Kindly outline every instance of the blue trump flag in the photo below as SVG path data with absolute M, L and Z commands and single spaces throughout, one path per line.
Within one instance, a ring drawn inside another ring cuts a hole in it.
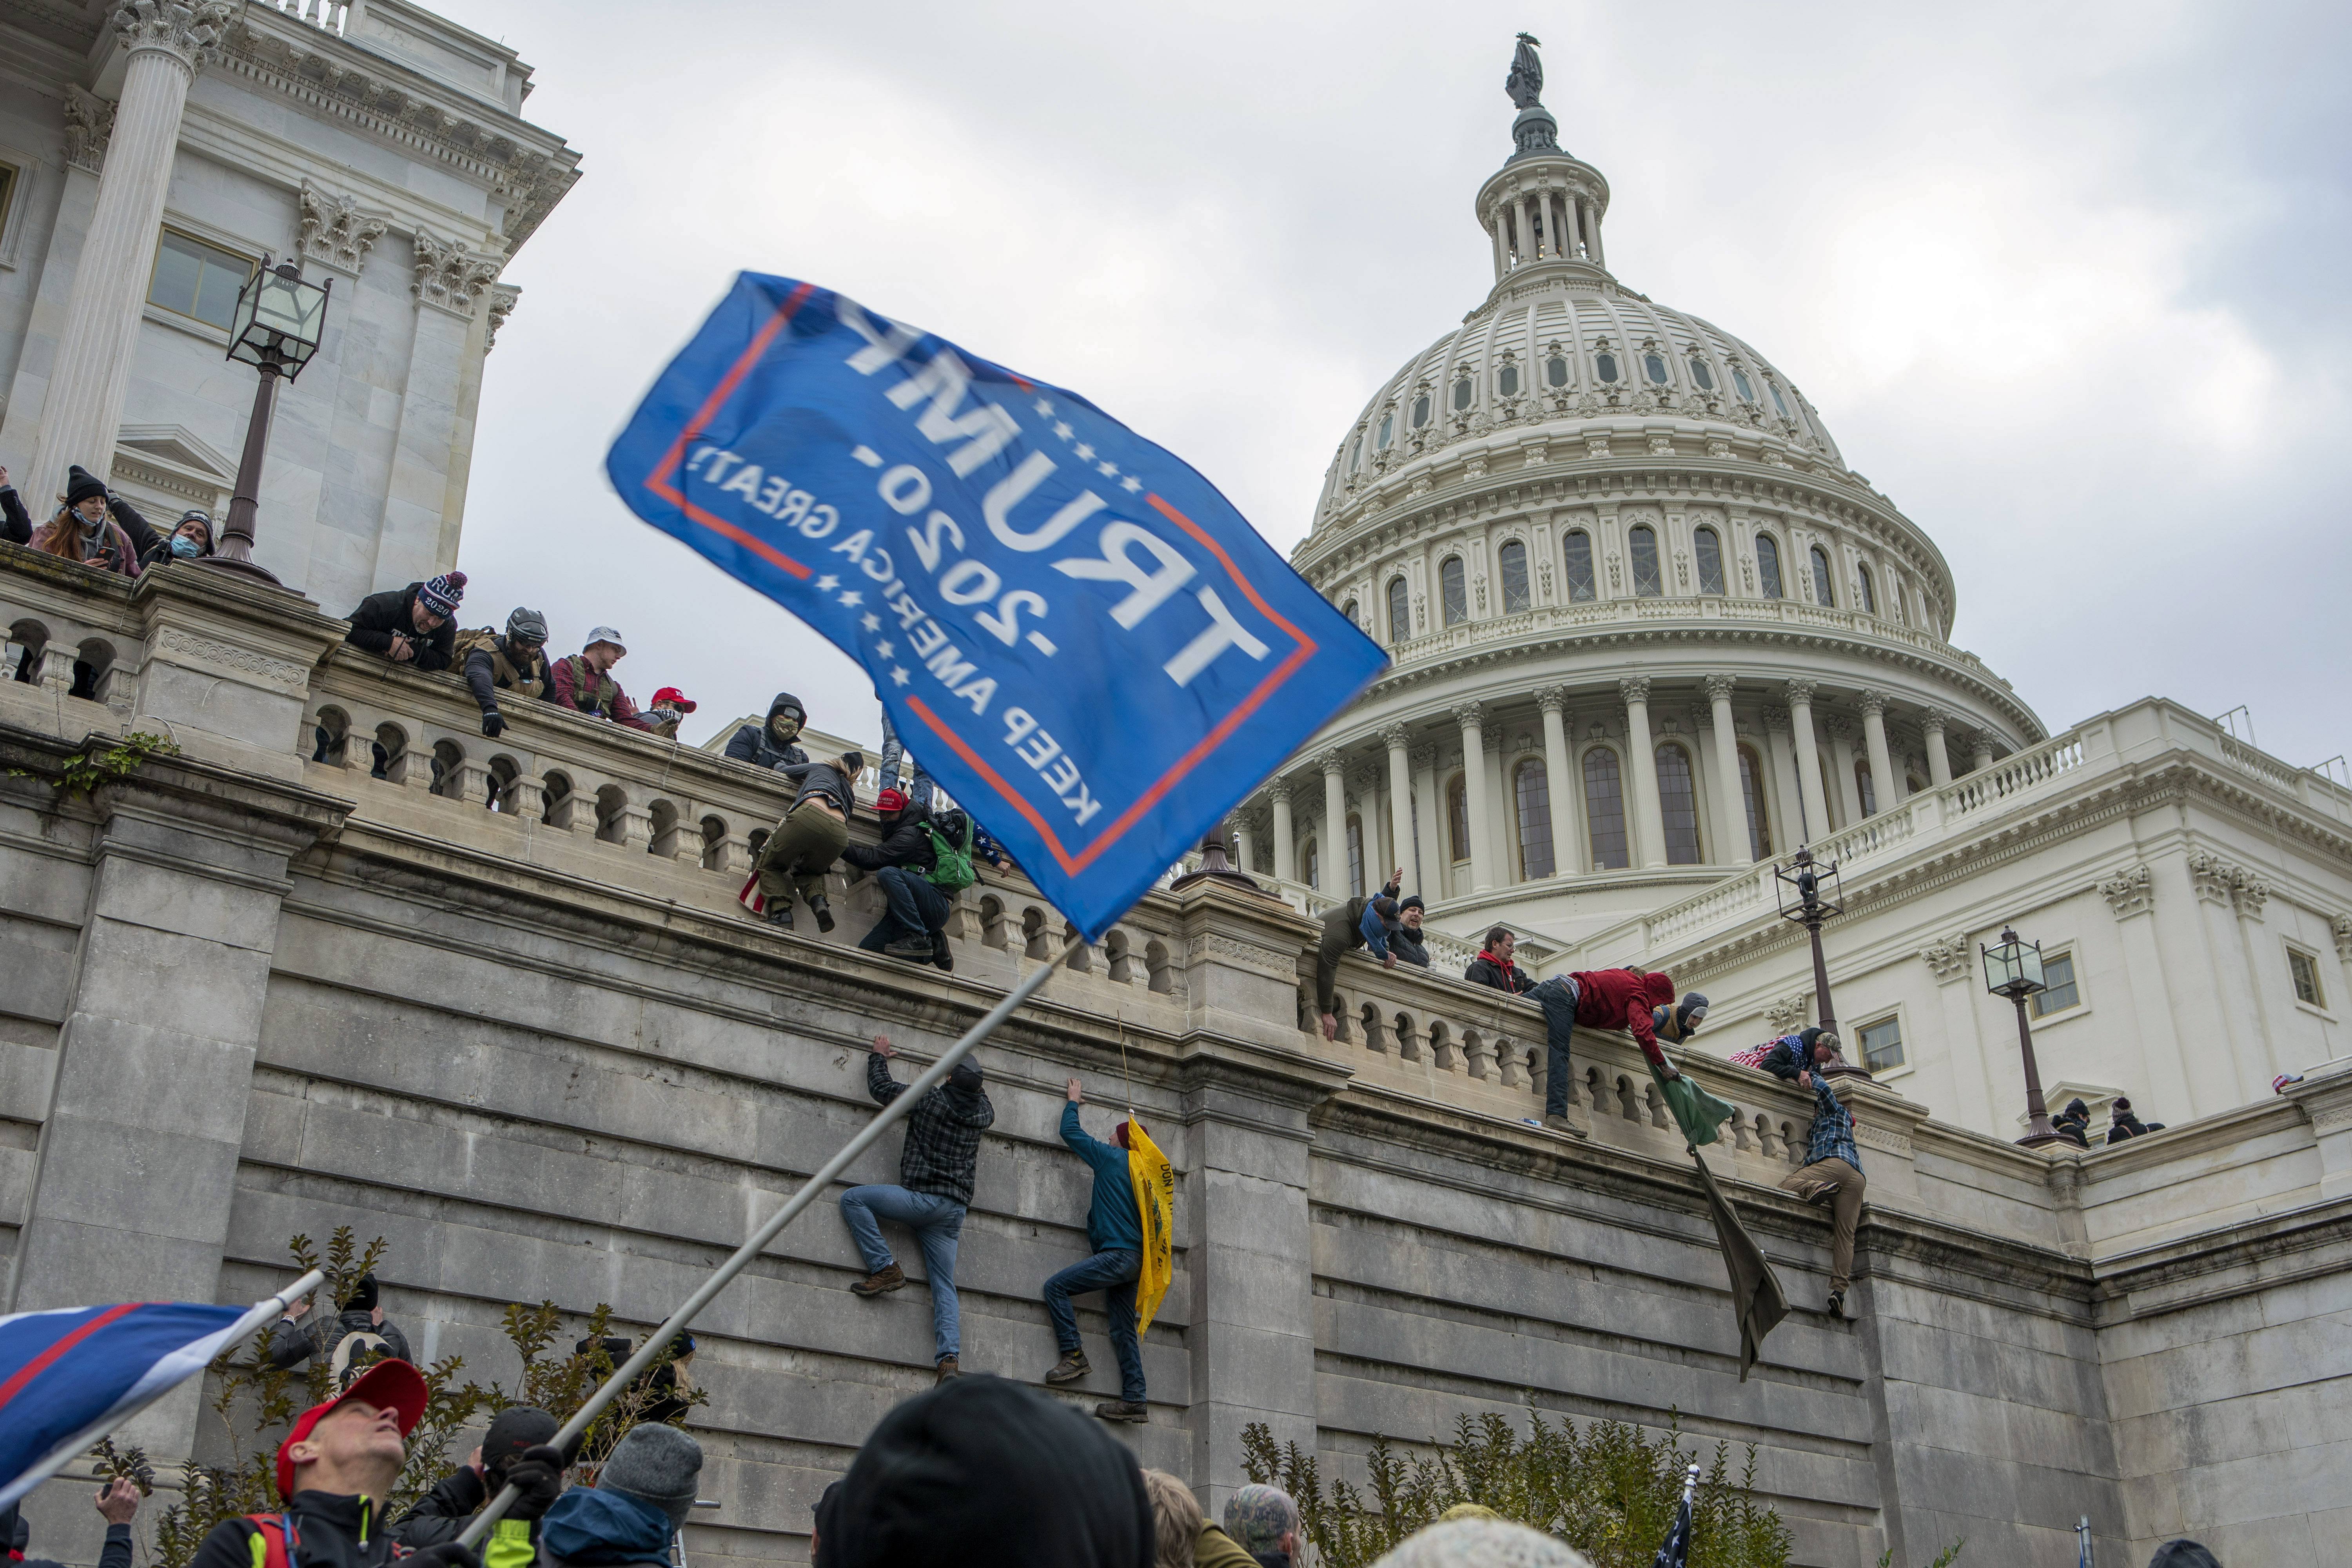
M 1290 568 L 1206 479 L 1073 393 L 1024 377 L 811 283 L 747 272 L 650 390 L 607 458 L 610 479 L 633 510 L 803 619 L 866 668 L 896 726 L 934 776 L 1010 849 L 1048 899 L 1093 942 L 1245 794 L 1385 667 L 1385 655 Z

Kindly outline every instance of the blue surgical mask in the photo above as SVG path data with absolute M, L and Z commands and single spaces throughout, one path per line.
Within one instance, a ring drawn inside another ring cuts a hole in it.
M 170 550 L 173 557 L 183 559 L 194 558 L 201 554 L 201 548 L 195 541 L 184 534 L 174 534 L 170 541 Z

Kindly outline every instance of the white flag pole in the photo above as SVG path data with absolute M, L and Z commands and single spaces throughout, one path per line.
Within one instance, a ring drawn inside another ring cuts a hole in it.
M 16 1501 L 87 1450 L 100 1437 L 123 1425 L 198 1372 L 212 1358 L 208 1355 L 180 1376 L 167 1378 L 129 1405 L 108 1413 L 96 1423 L 65 1441 L 37 1464 L 0 1489 L 0 1508 Z M 292 1300 L 318 1288 L 326 1279 L 322 1270 L 313 1269 L 277 1294 L 258 1301 L 226 1330 L 217 1333 L 215 1356 L 285 1311 Z
M 969 1052 L 1043 987 L 1056 969 L 1087 947 L 1073 942 L 1062 957 L 1034 971 L 814 1174 L 625 1362 L 550 1441 L 561 1450 L 583 1435 L 612 1400 L 666 1351 L 671 1341 L 796 1217 L 822 1195 L 838 1175 L 951 1071 Z M 457 1538 L 467 1548 L 477 1548 L 520 1495 L 520 1489 L 509 1482 Z

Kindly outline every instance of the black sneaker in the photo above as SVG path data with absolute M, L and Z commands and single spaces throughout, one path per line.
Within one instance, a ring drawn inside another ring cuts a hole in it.
M 886 956 L 920 962 L 929 962 L 933 956 L 934 949 L 929 941 L 908 939 L 887 942 L 883 950 Z
M 945 973 L 952 973 L 954 967 L 952 956 L 946 943 L 942 942 L 935 944 L 930 962 L 935 968 Z
M 1825 1310 L 1832 1318 L 1840 1321 L 1845 1321 L 1846 1315 L 1844 1310 L 1844 1291 L 1833 1291 L 1828 1296 Z
M 766 922 L 783 930 L 790 931 L 793 929 L 793 919 L 790 901 L 772 901 L 767 905 L 763 917 Z
M 823 894 L 807 900 L 820 931 L 829 933 L 835 930 L 835 923 L 829 909 L 827 899 Z

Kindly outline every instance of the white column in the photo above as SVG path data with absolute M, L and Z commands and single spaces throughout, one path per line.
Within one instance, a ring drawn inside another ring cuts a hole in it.
M 223 0 L 131 0 L 112 15 L 129 57 L 94 209 L 78 266 L 44 401 L 34 459 L 19 483 L 29 508 L 39 516 L 48 497 L 63 489 L 68 466 L 77 463 L 108 480 L 159 237 L 160 225 L 189 86 L 238 7 Z
M 1382 733 L 1386 752 L 1391 830 L 1388 862 L 1381 872 L 1402 866 L 1406 873 L 1406 891 L 1421 893 L 1425 899 L 1429 896 L 1412 852 L 1412 833 L 1410 804 L 1412 788 L 1408 752 L 1411 731 L 1405 724 L 1390 725 Z
M 1939 789 L 1952 782 L 1945 732 L 1948 715 L 1938 709 L 1927 709 L 1922 715 L 1923 743 L 1926 751 L 1931 786 Z
M 1650 680 L 1646 678 L 1631 678 L 1620 680 L 1621 694 L 1626 705 L 1628 741 L 1633 784 L 1627 800 L 1638 845 L 1637 865 L 1644 868 L 1664 866 L 1666 858 L 1654 748 L 1649 725 L 1647 701 Z
M 1523 194 L 1515 198 L 1516 231 L 1517 241 L 1517 254 L 1523 263 L 1533 259 L 1535 255 L 1529 222 L 1527 199 Z
M 1596 266 L 1606 267 L 1601 230 L 1601 214 L 1597 204 L 1588 198 L 1584 205 L 1591 261 Z
M 1274 863 L 1274 874 L 1280 881 L 1295 883 L 1298 879 L 1292 812 L 1292 786 L 1286 781 L 1278 780 L 1267 787 L 1272 805 Z
M 1989 736 L 1979 731 L 1974 738 L 1972 763 L 1972 771 L 1979 772 L 1990 767 L 1994 762 L 1993 749 Z
M 1324 825 L 1319 831 L 1318 848 L 1321 892 L 1342 900 L 1349 897 L 1345 837 L 1346 812 L 1344 762 L 1337 748 L 1321 752 L 1316 760 L 1322 773 L 1325 802 Z
M 1582 823 L 1577 818 L 1566 716 L 1567 689 L 1563 687 L 1550 687 L 1536 693 L 1541 710 L 1556 875 L 1582 874 Z
M 1496 271 L 1498 280 L 1509 268 L 1507 251 L 1504 233 L 1504 218 L 1499 208 L 1490 228 L 1490 237 L 1493 241 Z
M 1445 879 L 1446 860 L 1441 849 L 1444 804 L 1439 793 L 1436 772 L 1437 747 L 1425 744 L 1413 750 L 1412 756 L 1413 798 L 1407 805 L 1406 826 L 1401 829 L 1409 850 L 1406 862 L 1414 889 L 1422 892 L 1425 900 L 1436 900 L 1450 896 Z M 1418 837 L 1419 850 L 1412 848 Z
M 1482 706 L 1475 701 L 1455 706 L 1452 713 L 1460 728 L 1464 757 L 1465 801 L 1471 846 L 1471 881 L 1474 891 L 1490 890 L 1495 879 L 1486 774 Z
M 1831 826 L 1816 736 L 1812 721 L 1811 703 L 1815 682 L 1794 679 L 1787 683 L 1786 689 L 1804 820 L 1799 841 L 1806 844 L 1828 837 Z
M 1831 740 L 1832 761 L 1839 788 L 1843 825 L 1851 826 L 1860 821 L 1863 816 L 1857 783 L 1854 773 L 1853 727 L 1850 720 L 1832 714 L 1824 722 Z
M 1256 837 L 1254 816 L 1241 815 L 1233 819 L 1238 868 L 1245 874 L 1255 875 L 1256 868 Z
M 1774 787 L 1769 799 L 1771 808 L 1767 816 L 1771 827 L 1771 841 L 1776 855 L 1786 855 L 1803 839 L 1797 822 L 1801 812 L 1801 792 L 1791 738 L 1790 714 L 1786 709 L 1774 707 L 1765 709 L 1769 758 Z
M 1891 808 L 1902 799 L 1901 781 L 1896 777 L 1891 760 L 1884 716 L 1887 698 L 1885 693 L 1866 689 L 1860 696 L 1865 735 L 1865 745 L 1877 807 L 1882 811 Z
M 1711 706 L 1717 764 L 1718 809 L 1717 859 L 1721 864 L 1748 864 L 1753 859 L 1744 792 L 1741 785 L 1737 735 L 1731 704 L 1737 679 L 1725 673 L 1705 677 L 1703 684 Z

